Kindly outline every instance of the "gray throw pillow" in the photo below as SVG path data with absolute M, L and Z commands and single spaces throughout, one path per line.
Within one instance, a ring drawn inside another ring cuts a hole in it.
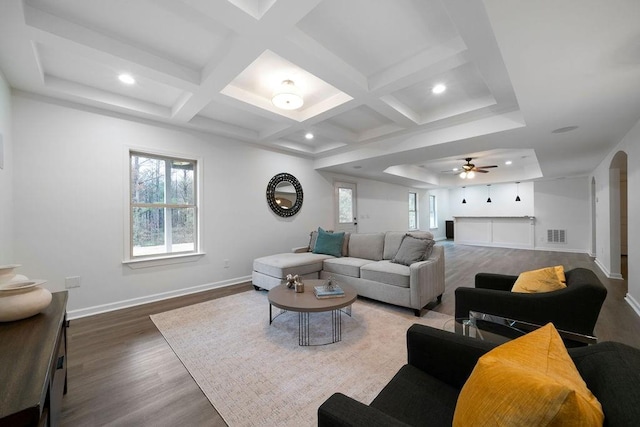
M 427 259 L 430 254 L 435 241 L 428 239 L 421 239 L 406 235 L 403 239 L 397 253 L 391 262 L 409 266 L 414 263 Z

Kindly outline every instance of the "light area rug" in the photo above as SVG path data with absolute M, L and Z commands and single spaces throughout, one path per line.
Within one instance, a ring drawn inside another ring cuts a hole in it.
M 298 345 L 298 313 L 285 312 L 269 324 L 269 305 L 266 292 L 250 291 L 154 315 L 151 319 L 204 393 L 229 426 L 317 426 L 317 408 L 334 393 L 339 391 L 368 405 L 407 360 L 406 345 L 406 331 L 414 322 L 440 328 L 452 317 L 429 311 L 420 318 L 413 316 L 412 311 L 367 300 L 358 299 L 352 306 L 352 317 L 342 313 L 342 341 L 328 345 L 303 347 Z M 312 313 L 310 319 L 312 343 L 331 340 L 331 321 L 328 313 Z M 281 312 L 274 307 L 274 315 Z

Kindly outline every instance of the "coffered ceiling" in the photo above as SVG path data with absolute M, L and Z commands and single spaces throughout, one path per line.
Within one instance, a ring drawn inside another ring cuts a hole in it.
M 555 178 L 589 173 L 640 117 L 640 2 L 633 0 L 504 1 L 421 0 L 1 0 L 0 5 L 0 68 L 14 89 L 192 129 L 314 159 L 316 169 L 424 188 L 462 185 L 460 178 L 450 171 L 472 156 L 476 165 L 499 165 L 489 172 L 473 179 L 478 184 Z M 272 93 L 283 80 L 294 80 L 305 101 L 297 110 L 282 110 L 271 104 Z M 123 72 L 132 76 L 136 83 L 127 86 L 117 79 Z M 440 95 L 431 91 L 438 83 L 447 87 Z M 578 126 L 574 131 L 552 132 L 567 126 Z

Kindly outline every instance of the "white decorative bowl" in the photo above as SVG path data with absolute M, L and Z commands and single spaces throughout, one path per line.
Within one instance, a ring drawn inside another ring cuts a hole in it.
M 11 281 L 18 280 L 27 280 L 27 277 L 22 275 L 16 274 L 13 270 L 21 266 L 20 264 L 12 264 L 8 265 L 0 265 L 0 285 Z
M 50 291 L 37 285 L 44 283 L 46 281 L 26 281 L 22 280 L 6 283 L 0 286 L 0 322 L 5 322 L 18 320 L 27 318 L 37 314 L 47 307 L 53 298 Z

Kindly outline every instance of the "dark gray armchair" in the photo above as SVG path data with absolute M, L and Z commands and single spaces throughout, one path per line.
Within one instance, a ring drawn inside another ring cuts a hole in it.
M 471 373 L 480 356 L 496 346 L 495 344 L 421 325 L 414 325 L 407 331 L 408 364 L 402 367 L 394 377 L 383 389 L 370 405 L 366 405 L 339 393 L 333 395 L 321 405 L 318 411 L 318 427 L 336 426 L 362 427 L 383 426 L 451 426 L 458 396 L 462 387 Z M 588 387 L 601 403 L 605 417 L 604 426 L 640 426 L 640 350 L 619 343 L 605 342 L 586 347 L 572 348 L 567 350 Z
M 475 278 L 475 288 L 456 288 L 455 293 L 455 318 L 468 317 L 470 310 L 541 325 L 552 322 L 557 329 L 587 335 L 594 335 L 594 328 L 607 293 L 606 288 L 590 269 L 577 268 L 565 272 L 567 288 L 551 292 L 530 294 L 524 293 L 515 293 L 510 291 L 518 276 L 483 273 L 477 274 Z

